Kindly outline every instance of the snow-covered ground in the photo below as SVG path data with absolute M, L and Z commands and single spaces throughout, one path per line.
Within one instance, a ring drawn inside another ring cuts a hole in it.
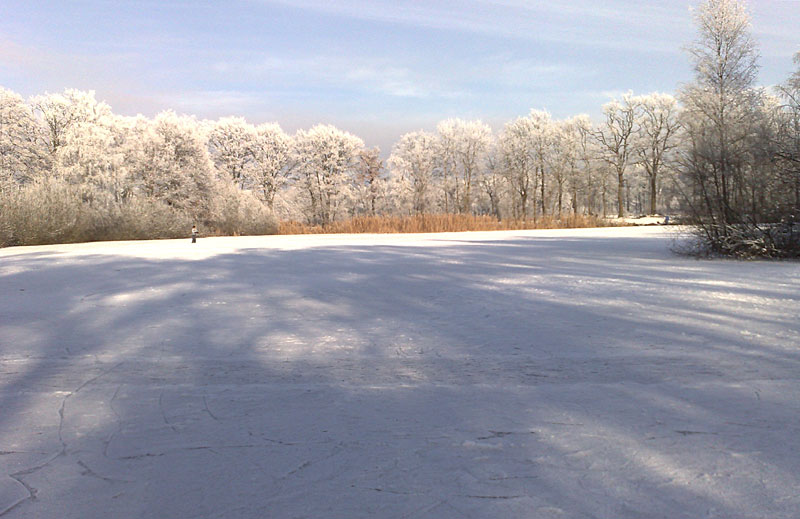
M 669 216 L 655 215 L 647 215 L 645 216 L 617 218 L 608 218 L 612 222 L 618 222 L 622 224 L 635 225 L 660 225 L 669 224 L 670 222 Z M 672 221 L 674 222 L 674 217 Z
M 7 518 L 467 518 L 800 518 L 800 263 L 699 261 L 670 253 L 670 228 L 636 228 L 417 235 L 289 236 L 111 243 L 0 249 L 0 517 Z

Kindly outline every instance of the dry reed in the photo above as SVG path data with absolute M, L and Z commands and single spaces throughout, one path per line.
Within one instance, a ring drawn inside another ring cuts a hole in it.
M 454 214 L 428 214 L 399 217 L 393 216 L 359 216 L 343 221 L 334 222 L 324 225 L 311 225 L 293 221 L 279 223 L 278 234 L 319 234 L 360 233 L 421 233 L 510 230 L 575 228 L 604 227 L 615 225 L 607 220 L 593 216 L 577 215 L 565 215 L 561 218 L 548 216 L 526 221 L 510 219 L 499 221 L 495 217 Z

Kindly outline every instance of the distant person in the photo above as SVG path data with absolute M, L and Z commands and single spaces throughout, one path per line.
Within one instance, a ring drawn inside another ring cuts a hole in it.
M 664 225 L 668 225 L 669 223 L 669 219 L 670 219 L 669 215 L 667 215 L 665 216 Z
M 192 242 L 190 243 L 196 243 L 198 233 L 197 229 L 195 225 L 193 225 L 192 228 L 191 232 L 192 238 Z

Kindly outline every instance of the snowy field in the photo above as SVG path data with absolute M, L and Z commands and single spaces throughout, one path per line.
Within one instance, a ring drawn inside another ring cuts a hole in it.
M 633 228 L 418 235 L 290 236 L 108 243 L 0 249 L 0 517 L 7 518 L 670 518 L 800 518 L 800 263 L 700 261 L 671 254 L 669 230 L 658 226 Z

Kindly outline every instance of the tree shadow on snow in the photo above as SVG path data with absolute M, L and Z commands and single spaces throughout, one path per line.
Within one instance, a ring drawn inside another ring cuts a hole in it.
M 193 261 L 88 255 L 57 259 L 36 255 L 14 255 L 3 260 L 10 273 L 0 276 L 0 410 L 0 474 L 10 474 L 0 489 L 0 514 L 15 517 L 58 515 L 62 517 L 367 517 L 636 517 L 649 516 L 790 517 L 798 505 L 798 400 L 798 301 L 798 275 L 782 264 L 701 262 L 665 255 L 663 240 L 576 238 L 571 240 L 535 239 L 450 243 L 439 246 L 335 246 L 285 251 L 253 249 Z

